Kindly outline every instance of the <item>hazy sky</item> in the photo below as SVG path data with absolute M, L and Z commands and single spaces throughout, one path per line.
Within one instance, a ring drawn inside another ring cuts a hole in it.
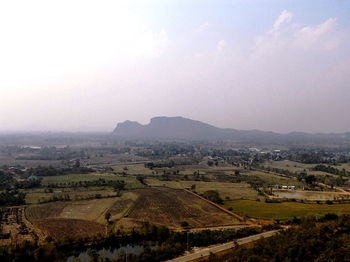
M 147 124 L 152 116 L 182 116 L 207 122 L 222 127 L 269 130 L 281 132 L 295 131 L 322 132 L 335 132 L 350 131 L 350 1 L 326 0 L 313 1 L 285 0 L 246 0 L 120 1 L 86 0 L 32 1 L 1 0 L 0 5 L 0 130 L 111 131 L 118 122 L 128 119 Z

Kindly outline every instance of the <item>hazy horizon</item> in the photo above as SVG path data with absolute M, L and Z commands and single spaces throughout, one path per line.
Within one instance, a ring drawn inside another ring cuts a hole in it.
M 122 123 L 128 121 L 136 122 L 142 125 L 146 125 L 150 124 L 152 118 L 157 117 L 181 117 L 195 121 L 199 121 L 203 123 L 211 125 L 220 128 L 227 129 L 233 129 L 245 131 L 256 130 L 276 133 L 281 134 L 296 133 L 321 134 L 337 134 L 350 133 L 350 131 L 338 132 L 310 132 L 299 130 L 295 130 L 291 131 L 281 132 L 270 130 L 266 130 L 255 128 L 257 129 L 241 129 L 233 127 L 221 126 L 214 125 L 214 124 L 196 119 L 187 118 L 182 116 L 164 116 L 158 115 L 160 116 L 155 116 L 150 119 L 144 123 L 130 119 L 125 119 L 127 120 L 119 122 L 110 130 L 101 130 L 97 131 L 81 130 L 76 131 L 62 130 L 0 130 L 0 134 L 10 135 L 23 134 L 34 134 L 32 135 L 41 134 L 58 134 L 62 133 L 71 134 L 80 134 L 78 133 L 85 134 L 101 134 L 112 133 L 115 128 L 116 128 L 118 123 Z
M 261 1 L 246 0 L 228 1 L 129 1 L 125 3 L 117 1 L 63 1 L 58 2 L 44 1 L 1 1 L 0 6 L 0 30 L 2 37 L 0 44 L 0 69 L 2 73 L 0 80 L 0 132 L 47 131 L 89 131 L 111 132 L 119 121 L 132 120 L 145 125 L 154 116 L 180 116 L 204 122 L 218 127 L 245 130 L 257 129 L 282 133 L 297 131 L 316 133 L 341 133 L 350 131 L 349 113 L 350 109 L 350 2 L 333 0 L 315 1 L 288 0 L 284 1 L 271 0 Z

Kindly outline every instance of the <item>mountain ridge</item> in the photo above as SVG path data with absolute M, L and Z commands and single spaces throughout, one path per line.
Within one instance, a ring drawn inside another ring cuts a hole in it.
M 350 141 L 350 132 L 336 134 L 332 133 L 328 134 L 324 133 L 313 134 L 304 132 L 292 132 L 285 134 L 283 134 L 271 131 L 251 130 L 242 130 L 230 128 L 220 128 L 207 123 L 178 116 L 174 117 L 158 116 L 152 118 L 148 124 L 143 125 L 135 121 L 128 120 L 117 124 L 116 128 L 114 129 L 113 134 L 118 137 L 130 139 L 168 139 L 191 140 L 233 140 L 243 142 L 256 142 L 269 143 L 273 142 L 282 143 L 292 143 L 296 142 L 300 143 L 307 142 L 329 142 L 331 143 L 345 141 Z

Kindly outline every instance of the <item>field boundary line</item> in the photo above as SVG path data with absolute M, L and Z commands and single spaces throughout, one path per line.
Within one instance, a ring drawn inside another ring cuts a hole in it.
M 237 214 L 231 211 L 230 211 L 223 207 L 218 204 L 215 203 L 195 193 L 190 190 L 186 189 L 182 189 L 185 191 L 194 195 L 210 204 L 216 207 L 222 211 L 228 214 L 233 216 L 239 220 L 240 221 L 245 221 L 245 219 Z

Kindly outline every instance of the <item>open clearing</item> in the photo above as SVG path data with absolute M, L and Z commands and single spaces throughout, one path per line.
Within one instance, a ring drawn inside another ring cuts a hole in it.
M 262 219 L 280 219 L 282 220 L 291 219 L 295 216 L 296 217 L 301 217 L 309 215 L 323 215 L 328 213 L 332 213 L 340 215 L 343 214 L 350 214 L 350 204 L 334 204 L 330 205 L 326 204 L 307 204 L 294 202 L 272 203 L 266 203 L 261 201 L 241 200 L 236 200 L 232 201 L 225 201 L 225 208 L 232 208 L 233 211 L 238 213 L 238 214 L 250 217 Z

